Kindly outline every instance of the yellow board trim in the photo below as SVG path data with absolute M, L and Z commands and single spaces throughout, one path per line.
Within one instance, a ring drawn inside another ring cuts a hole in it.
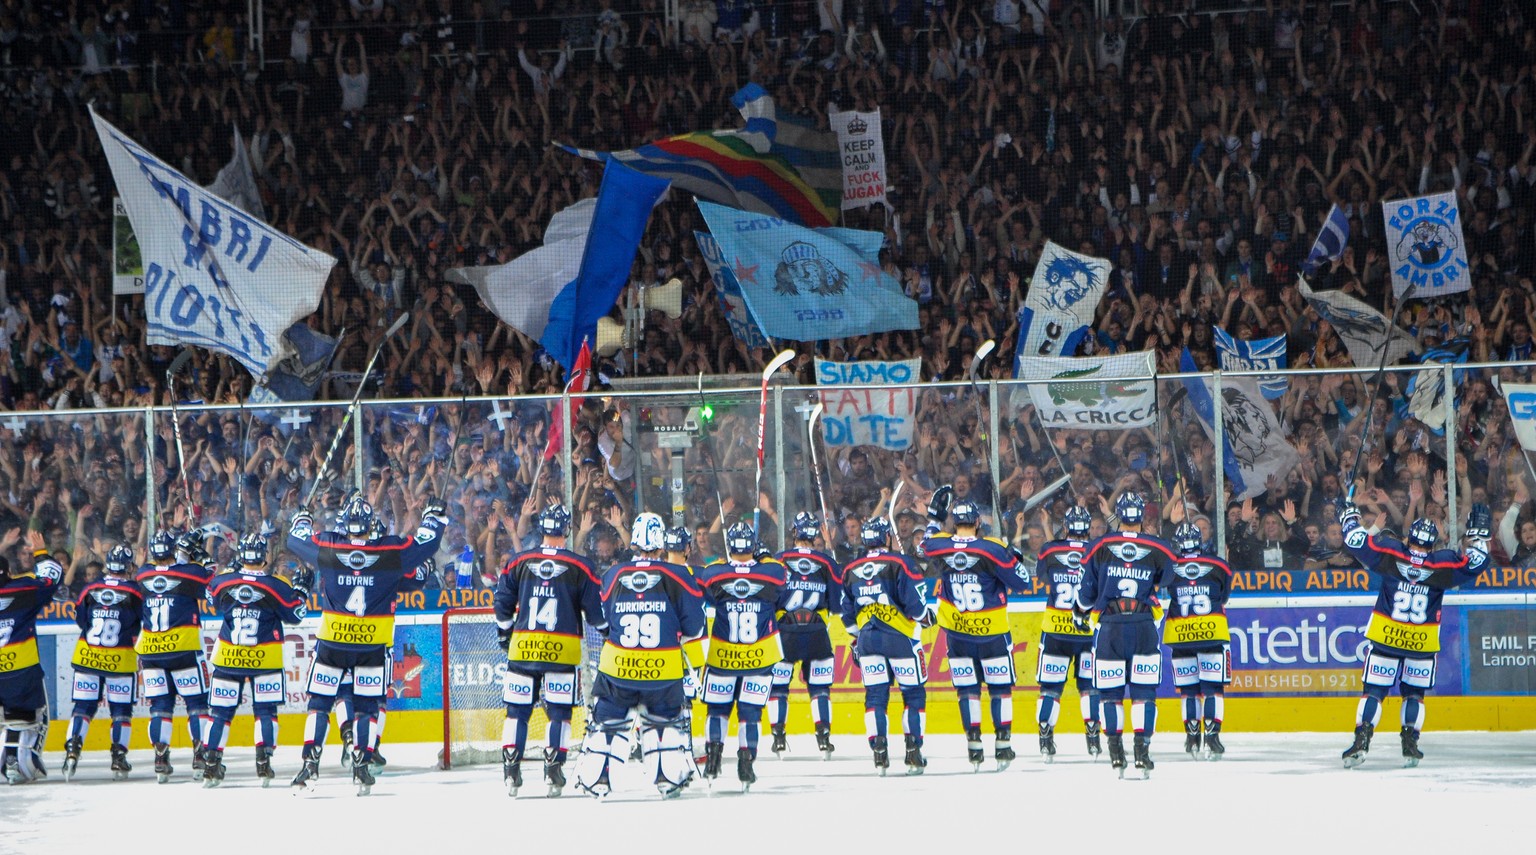
M 178 627 L 162 632 L 141 631 L 134 649 L 139 656 L 197 651 L 202 649 L 201 627 L 195 625 Z
M 599 672 L 612 678 L 635 681 L 654 682 L 682 679 L 683 674 L 682 651 L 678 648 L 650 650 L 623 648 L 609 641 L 603 645 L 599 663 Z
M 322 623 L 317 635 L 318 640 L 358 645 L 387 645 L 393 643 L 394 616 L 361 617 L 328 611 L 323 613 Z
M 939 603 L 938 620 L 939 626 L 949 631 L 969 636 L 986 637 L 1002 635 L 1009 632 L 1008 612 L 1005 606 L 973 612 L 965 612 L 958 609 L 950 602 L 941 599 Z
M 770 667 L 784 658 L 780 636 L 776 632 L 752 644 L 739 644 L 712 637 L 708 640 L 707 665 L 714 670 L 737 672 L 757 670 Z
M 1164 626 L 1163 640 L 1165 644 L 1180 644 L 1206 642 L 1229 642 L 1231 637 L 1227 617 L 1221 614 L 1199 616 L 1168 617 Z
M 226 642 L 221 639 L 215 645 L 212 662 L 215 667 L 255 671 L 277 671 L 284 669 L 284 664 L 281 641 L 252 646 L 236 645 Z
M 1439 623 L 1419 625 L 1400 622 L 1378 612 L 1373 612 L 1366 633 L 1366 638 L 1370 641 L 1400 649 L 1423 653 L 1438 652 L 1440 648 Z
M 580 665 L 582 658 L 582 638 L 578 636 L 528 630 L 530 631 L 516 631 L 512 634 L 508 652 L 508 661 L 568 665 Z
M 0 648 L 0 674 L 16 672 L 26 668 L 39 665 L 40 661 L 37 642 L 35 637 Z
M 137 668 L 137 655 L 131 647 L 108 648 L 92 646 L 83 639 L 77 640 L 71 660 L 71 665 L 100 672 L 118 674 L 133 674 Z

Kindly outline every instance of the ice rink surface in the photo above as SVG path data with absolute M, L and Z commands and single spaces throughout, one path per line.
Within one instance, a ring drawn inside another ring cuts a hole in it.
M 1152 779 L 1117 781 L 1106 760 L 1089 762 L 1078 734 L 1060 734 L 1057 762 L 1044 765 L 1030 733 L 1015 742 L 1021 757 L 1003 774 L 986 767 L 973 774 L 956 735 L 930 738 L 926 775 L 877 777 L 862 738 L 843 733 L 833 760 L 822 762 L 809 735 L 792 736 L 784 760 L 765 752 L 751 793 L 739 792 L 731 743 L 723 776 L 712 789 L 699 780 L 678 801 L 662 802 L 634 763 L 621 770 L 614 794 L 601 803 L 577 795 L 573 784 L 562 799 L 545 799 L 539 765 L 525 764 L 525 786 L 516 800 L 504 794 L 498 768 L 434 769 L 436 745 L 386 745 L 391 765 L 366 799 L 357 797 L 334 745 L 328 746 L 321 779 L 313 794 L 296 796 L 285 785 L 298 766 L 298 750 L 285 746 L 277 755 L 278 780 L 270 790 L 259 789 L 249 748 L 229 751 L 226 784 L 211 791 L 190 780 L 190 752 L 176 751 L 177 779 L 157 786 L 149 752 L 133 752 L 134 773 L 128 782 L 111 782 L 105 752 L 87 753 L 75 781 L 65 784 L 57 771 L 61 754 L 47 755 L 50 778 L 42 783 L 0 789 L 0 852 L 34 855 L 194 852 L 247 853 L 542 853 L 599 851 L 605 855 L 669 851 L 778 852 L 789 850 L 947 852 L 986 843 L 1087 853 L 1109 846 L 1121 851 L 1194 851 L 1191 840 L 1268 852 L 1301 845 L 1320 852 L 1427 850 L 1437 844 L 1475 851 L 1483 844 L 1525 845 L 1536 810 L 1536 733 L 1426 733 L 1421 744 L 1427 758 L 1415 769 L 1403 769 L 1395 726 L 1381 731 L 1364 766 L 1347 772 L 1338 761 L 1349 734 L 1223 734 L 1229 753 L 1220 763 L 1194 761 L 1182 753 L 1183 733 L 1161 733 L 1153 743 Z

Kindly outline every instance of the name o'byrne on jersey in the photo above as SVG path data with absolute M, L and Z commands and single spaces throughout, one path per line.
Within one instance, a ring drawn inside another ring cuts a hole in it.
M 399 591 L 420 590 L 428 579 L 422 564 L 438 551 L 438 537 L 445 523 L 431 516 L 424 520 L 415 537 L 388 536 L 357 542 L 341 532 L 290 533 L 286 545 L 298 560 L 316 567 L 323 613 L 318 640 L 351 647 L 377 647 L 392 643 L 396 597 Z

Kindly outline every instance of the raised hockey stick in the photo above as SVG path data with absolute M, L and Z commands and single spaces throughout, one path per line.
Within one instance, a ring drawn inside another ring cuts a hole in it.
M 763 370 L 760 391 L 760 401 L 756 456 L 756 473 L 753 500 L 753 531 L 759 543 L 763 542 L 759 526 L 761 513 L 761 482 L 764 465 L 768 390 L 772 375 L 797 356 L 793 349 L 786 349 L 777 354 Z
M 191 500 L 179 413 L 175 378 L 192 358 L 192 351 L 184 348 L 167 368 L 165 376 L 172 414 L 173 434 L 178 460 L 178 473 L 182 488 L 183 497 L 189 516 L 189 523 L 195 524 L 195 508 Z
M 1063 475 L 1055 481 L 1039 490 L 1026 502 L 1023 511 L 1027 513 L 1044 502 L 1047 498 L 1063 486 L 1070 482 L 1070 475 Z
M 897 552 L 905 552 L 901 542 L 899 527 L 896 520 L 896 507 L 905 483 L 905 479 L 898 479 L 888 502 L 887 513 L 886 517 L 890 524 L 893 538 L 897 547 Z
M 717 500 L 717 510 L 722 539 L 724 538 L 727 524 L 724 516 L 720 474 L 707 420 L 702 417 L 703 410 L 709 406 L 705 400 L 702 387 L 704 375 L 701 371 L 698 378 L 698 395 L 700 402 L 701 415 L 699 423 L 702 437 L 712 473 Z
M 977 434 L 995 442 L 996 437 L 991 437 L 983 431 L 984 410 L 981 401 L 981 392 L 977 380 L 978 371 L 982 361 L 995 349 L 996 341 L 989 338 L 979 346 L 969 365 L 968 378 L 973 394 L 977 419 Z M 1000 513 L 998 495 L 998 484 L 994 483 L 991 486 L 993 518 L 996 531 L 1000 537 L 1004 529 L 1004 521 Z
M 1362 459 L 1365 455 L 1367 440 L 1374 416 L 1375 402 L 1379 393 L 1391 347 L 1392 334 L 1396 327 L 1397 319 L 1404 305 L 1410 300 L 1417 287 L 1410 282 L 1394 309 L 1394 313 L 1384 333 L 1381 359 L 1375 376 L 1372 393 L 1366 400 L 1367 414 L 1360 436 L 1360 445 L 1356 453 L 1349 476 L 1346 497 L 1349 502 L 1353 503 L 1356 488 L 1355 483 Z
M 1189 490 L 1193 475 L 1192 465 L 1187 473 L 1183 463 L 1188 457 L 1184 454 L 1180 430 L 1176 425 L 1173 434 L 1173 449 L 1176 474 L 1176 482 L 1183 481 L 1180 490 L 1181 504 L 1183 508 L 1185 522 L 1192 523 L 1193 516 L 1190 512 Z M 1171 395 L 1166 410 L 1171 414 L 1187 398 L 1188 388 L 1181 384 Z M 1160 426 L 1164 409 L 1159 406 L 1159 420 Z
M 361 396 L 378 358 L 384 346 L 405 324 L 410 316 L 410 312 L 403 312 L 399 318 L 387 329 L 380 341 L 376 344 L 353 396 L 344 413 L 343 420 L 331 442 L 313 485 L 301 504 L 300 509 L 307 510 L 321 485 L 324 481 L 332 459 L 360 401 Z
M 813 481 L 817 495 L 821 516 L 821 525 L 826 546 L 830 551 L 832 542 L 829 525 L 828 510 L 816 449 L 817 441 L 815 430 L 816 423 L 824 410 L 824 403 L 818 400 L 808 418 L 808 443 Z

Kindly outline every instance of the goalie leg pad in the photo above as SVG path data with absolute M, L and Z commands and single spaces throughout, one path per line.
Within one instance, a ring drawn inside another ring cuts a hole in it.
M 46 736 L 47 718 L 39 718 L 36 712 L 23 712 L 9 708 L 5 713 L 10 722 L 5 729 L 5 754 L 16 756 L 17 766 L 24 781 L 35 781 L 46 777 L 41 751 Z
M 658 786 L 668 790 L 673 790 L 687 784 L 696 772 L 686 722 L 679 719 L 658 719 L 645 714 L 642 719 L 642 745 L 648 771 L 652 773 L 654 781 Z
M 575 764 L 576 781 L 579 788 L 594 795 L 606 795 L 611 789 L 610 772 L 613 767 L 624 765 L 630 753 L 630 733 L 633 727 L 633 719 L 626 713 L 624 718 L 603 720 L 594 726 L 590 725 Z

